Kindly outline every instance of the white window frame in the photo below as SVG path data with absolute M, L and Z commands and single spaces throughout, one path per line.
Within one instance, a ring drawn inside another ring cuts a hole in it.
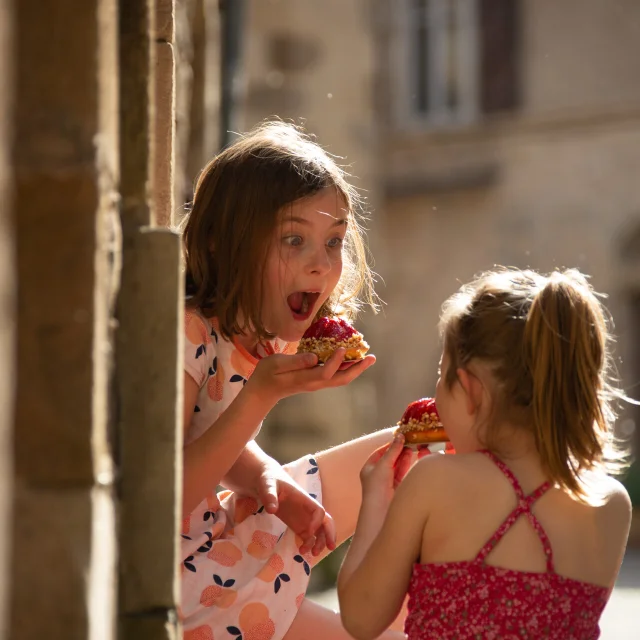
M 391 83 L 393 89 L 394 119 L 399 129 L 447 128 L 468 125 L 477 120 L 479 111 L 480 60 L 479 49 L 479 0 L 425 0 L 426 10 L 424 15 L 416 15 L 414 0 L 394 0 L 392 5 L 393 17 Z M 426 112 L 420 112 L 416 104 L 417 88 L 411 86 L 417 74 L 417 26 L 420 19 L 427 21 L 428 37 L 428 107 Z M 454 15 L 457 22 L 455 50 L 457 89 L 459 104 L 453 108 L 447 104 L 447 57 L 450 33 L 447 28 L 448 10 L 456 8 Z

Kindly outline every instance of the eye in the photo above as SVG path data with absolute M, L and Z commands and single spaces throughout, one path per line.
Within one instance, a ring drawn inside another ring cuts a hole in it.
M 301 245 L 303 240 L 301 236 L 295 235 L 293 236 L 289 236 L 285 238 L 284 237 L 284 242 L 289 245 L 293 247 L 297 247 Z
M 327 244 L 330 248 L 335 248 L 340 247 L 343 243 L 344 242 L 343 238 L 339 237 L 335 237 L 330 240 Z

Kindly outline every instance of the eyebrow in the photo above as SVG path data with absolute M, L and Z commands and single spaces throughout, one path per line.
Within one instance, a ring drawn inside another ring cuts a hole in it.
M 308 226 L 312 224 L 306 219 L 296 216 L 290 216 L 282 220 L 282 224 L 289 222 L 296 222 Z M 348 222 L 347 218 L 340 218 L 335 220 L 335 222 L 330 226 L 334 227 L 343 226 L 347 226 Z

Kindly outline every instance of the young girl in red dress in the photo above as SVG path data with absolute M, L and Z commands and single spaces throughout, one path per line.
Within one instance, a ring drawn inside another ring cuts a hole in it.
M 364 497 L 355 536 L 339 576 L 338 589 L 342 619 L 347 630 L 357 639 L 376 638 L 393 620 L 408 592 L 409 612 L 404 629 L 410 639 L 516 639 L 594 640 L 599 637 L 598 622 L 611 592 L 624 554 L 630 525 L 631 505 L 626 489 L 607 475 L 614 415 L 611 401 L 624 395 L 611 386 L 608 330 L 605 312 L 585 277 L 573 269 L 544 276 L 534 272 L 504 269 L 483 274 L 445 302 L 441 318 L 443 351 L 435 401 L 457 455 L 430 455 L 419 461 L 394 492 L 394 466 L 403 449 L 401 437 L 383 453 L 374 454 L 361 472 Z

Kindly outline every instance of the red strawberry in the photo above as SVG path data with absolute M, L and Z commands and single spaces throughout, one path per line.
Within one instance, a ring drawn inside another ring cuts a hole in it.
M 311 325 L 304 334 L 302 338 L 313 338 L 317 339 L 328 338 L 333 338 L 339 341 L 345 341 L 358 333 L 352 326 L 343 319 L 337 318 L 322 317 Z
M 415 401 L 409 404 L 404 413 L 401 420 L 401 424 L 409 424 L 412 419 L 418 422 L 422 420 L 424 415 L 427 414 L 438 422 L 440 421 L 434 398 L 424 398 Z

